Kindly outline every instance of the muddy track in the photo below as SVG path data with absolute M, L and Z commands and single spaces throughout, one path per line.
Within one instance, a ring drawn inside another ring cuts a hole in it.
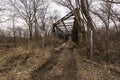
M 52 53 L 51 57 L 47 60 L 48 61 L 32 73 L 32 80 L 76 80 L 77 69 L 77 65 L 75 57 L 76 55 L 73 51 L 75 50 L 72 49 L 65 49 L 61 51 L 57 51 L 56 53 L 56 51 Z M 64 64 L 63 71 L 62 75 L 58 76 L 56 76 L 49 78 L 46 77 L 46 73 L 49 73 L 52 69 L 53 71 L 53 67 L 59 63 L 59 58 L 61 58 L 61 56 L 59 55 L 63 54 L 64 56 Z
M 63 76 L 63 80 L 76 80 L 77 68 L 76 62 L 75 55 L 73 52 L 73 50 L 68 50 L 64 52 L 66 58 L 65 59 L 65 64 Z
M 60 54 L 61 51 L 54 51 L 51 56 L 46 63 L 41 66 L 36 70 L 32 73 L 32 79 L 30 80 L 45 80 L 45 73 L 47 73 L 49 71 L 57 64 Z
M 65 49 L 62 53 L 64 56 L 64 64 L 63 71 L 62 75 L 56 76 L 53 77 L 48 80 L 77 80 L 76 77 L 77 79 L 76 73 L 77 75 L 77 68 L 78 70 L 76 62 L 75 55 L 73 52 L 73 50 L 67 49 Z

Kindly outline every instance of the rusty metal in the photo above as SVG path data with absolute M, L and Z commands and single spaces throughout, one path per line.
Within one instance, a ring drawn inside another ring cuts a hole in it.
M 69 32 L 69 30 L 67 29 L 67 26 L 72 26 L 72 25 L 69 25 L 67 24 L 67 25 L 63 22 L 72 16 L 74 16 L 74 11 L 72 11 L 65 16 L 59 20 L 57 22 L 53 24 L 53 29 L 52 30 L 53 33 L 56 33 L 56 28 L 58 30 L 65 35 L 64 36 L 68 35 Z M 65 32 L 61 30 L 60 27 L 58 27 L 59 24 L 62 23 L 62 25 L 61 26 L 64 26 L 65 30 L 67 31 Z M 66 33 L 66 32 L 68 32 Z
M 79 32 L 84 32 L 85 31 L 84 28 L 81 23 L 80 20 L 76 14 L 77 13 L 79 13 L 79 9 L 77 8 L 75 9 L 69 13 L 59 20 L 53 24 L 53 31 L 52 32 L 56 34 L 57 32 L 58 34 L 57 30 L 58 32 L 59 30 L 59 35 L 64 36 L 68 39 L 69 36 L 72 36 L 74 42 L 77 42 L 79 37 L 78 36 Z M 65 21 L 66 20 L 70 19 L 73 15 L 74 16 L 73 23 L 73 24 L 72 26 L 70 21 L 69 24 L 66 24 Z M 55 35 L 59 37 L 61 36 Z M 72 27 L 73 28 L 70 27 L 71 25 Z

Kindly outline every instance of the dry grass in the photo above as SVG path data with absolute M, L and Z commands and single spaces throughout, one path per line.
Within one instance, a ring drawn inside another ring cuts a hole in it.
M 119 80 L 120 78 L 120 77 L 117 73 L 117 75 L 114 75 L 114 71 L 111 71 L 109 66 L 105 64 L 99 64 L 93 61 L 89 60 L 84 57 L 80 57 L 78 56 L 80 55 L 76 56 L 76 58 L 78 69 L 79 72 L 77 73 L 78 79 L 79 80 Z
M 54 78 L 58 80 L 70 80 L 71 77 L 75 77 L 76 79 L 77 80 L 120 80 L 120 76 L 119 74 L 115 72 L 115 70 L 119 72 L 119 67 L 116 68 L 115 69 L 113 65 L 111 69 L 111 66 L 104 64 L 101 65 L 93 61 L 89 60 L 85 57 L 80 55 L 79 52 L 79 50 L 75 49 L 75 50 L 72 54 L 72 51 L 68 49 L 66 50 L 60 51 L 60 52 L 59 56 L 57 52 L 53 52 L 52 54 L 51 48 L 46 48 L 44 54 L 41 54 L 41 50 L 39 48 L 27 47 L 32 45 L 27 45 L 29 46 L 16 47 L 18 48 L 2 49 L 0 51 L 0 80 L 31 80 L 33 76 L 32 74 L 37 70 L 40 70 L 38 69 L 44 67 L 46 68 L 42 68 L 47 70 L 47 71 L 42 73 L 46 74 L 44 76 L 46 79 L 53 80 Z M 52 66 L 50 67 L 42 66 L 47 62 L 50 62 L 46 65 L 48 66 Z M 71 73 L 75 75 L 70 76 Z M 52 65 L 50 65 L 54 63 L 56 64 Z M 75 64 L 74 66 L 74 62 L 76 62 Z M 57 60 L 56 61 L 56 62 L 53 61 Z M 53 57 L 54 55 L 54 59 Z M 112 72 L 111 70 L 112 68 Z M 57 54 L 54 54 L 55 53 Z M 71 67 L 72 66 L 74 67 Z M 76 68 L 78 69 L 75 69 Z
M 51 71 L 47 73 L 47 77 L 52 78 L 56 76 L 61 76 L 64 72 L 63 67 L 64 69 L 65 63 L 65 55 L 63 54 L 61 54 L 57 64 L 55 65 Z
M 31 48 L 26 49 L 25 47 L 18 47 L 16 48 L 12 48 L 5 51 L 3 51 L 1 50 L 2 53 L 0 54 L 3 56 L 0 56 L 0 80 L 29 80 L 31 76 L 31 73 L 40 66 L 45 63 L 50 56 L 51 56 L 50 51 L 51 50 L 47 48 L 44 53 L 45 54 L 41 54 L 41 52 L 39 48 L 33 49 L 29 49 Z M 3 54 L 4 52 L 4 56 Z

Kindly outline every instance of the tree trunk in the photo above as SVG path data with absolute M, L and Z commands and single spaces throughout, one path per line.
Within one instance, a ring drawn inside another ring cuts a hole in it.
M 87 22 L 87 27 L 90 27 L 91 30 L 95 31 L 94 25 L 93 24 L 92 19 L 89 13 L 89 9 L 88 5 L 89 7 L 87 0 L 81 0 L 81 5 L 82 13 L 83 11 L 85 18 L 86 16 Z
M 32 39 L 32 25 L 30 21 L 29 26 L 29 38 L 31 42 Z

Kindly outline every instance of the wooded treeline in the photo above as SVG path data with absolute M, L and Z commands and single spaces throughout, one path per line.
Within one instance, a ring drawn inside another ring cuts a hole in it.
M 41 31 L 43 31 L 43 29 L 46 33 L 46 35 L 50 35 L 51 33 L 52 24 L 57 21 L 60 16 L 58 11 L 51 12 L 49 5 L 51 4 L 51 0 L 5 0 L 7 1 L 1 1 L 0 3 L 2 4 L 0 7 L 1 14 L 4 13 L 8 13 L 6 16 L 8 17 L 3 20 L 3 22 L 1 19 L 0 23 L 6 22 L 10 22 L 11 23 L 8 27 L 7 29 L 3 30 L 4 25 L 1 26 L 0 35 L 2 36 L 13 37 L 15 43 L 15 41 L 16 37 L 20 37 L 29 38 L 30 42 L 33 39 L 37 41 L 37 40 L 40 36 Z M 89 34 L 90 30 L 92 30 L 99 35 L 100 35 L 99 30 L 101 28 L 105 30 L 105 35 L 111 39 L 112 39 L 112 32 L 110 31 L 115 31 L 115 34 L 119 36 L 120 34 L 120 11 L 119 9 L 120 5 L 120 1 L 118 0 L 98 0 L 100 1 L 94 0 L 52 0 L 54 2 L 59 5 L 64 6 L 65 8 L 68 12 L 72 11 L 77 8 L 80 11 L 73 14 L 77 16 L 77 18 L 76 16 L 78 23 L 79 27 L 78 31 L 80 35 L 78 36 L 84 35 L 83 38 L 84 38 L 83 41 Z M 23 25 L 19 27 L 16 25 L 17 21 L 21 21 L 22 20 L 25 25 Z M 4 8 L 3 6 L 4 4 Z M 1 16 L 2 18 L 2 15 Z
M 2 25 L 0 30 L 1 36 L 13 37 L 15 43 L 16 40 L 16 37 L 23 38 L 29 38 L 30 42 L 33 39 L 37 41 L 37 40 L 40 36 L 41 31 L 45 31 L 47 36 L 47 34 L 50 34 L 50 32 L 52 25 L 57 19 L 59 17 L 58 12 L 59 11 L 55 10 L 52 12 L 47 12 L 50 10 L 48 10 L 50 2 L 49 0 L 7 0 L 9 1 L 5 0 L 7 1 L 1 1 L 5 7 L 1 6 L 1 14 L 2 12 L 4 13 L 2 14 L 7 13 L 9 14 L 5 15 L 8 19 L 7 19 L 4 21 L 1 20 L 1 25 L 4 22 L 6 22 L 6 25 L 8 21 L 11 24 L 9 24 L 7 29 L 4 29 L 4 25 Z M 18 23 L 18 27 L 17 25 L 16 23 Z M 21 23 L 22 21 L 22 25 Z M 1 16 L 2 18 L 2 15 Z

